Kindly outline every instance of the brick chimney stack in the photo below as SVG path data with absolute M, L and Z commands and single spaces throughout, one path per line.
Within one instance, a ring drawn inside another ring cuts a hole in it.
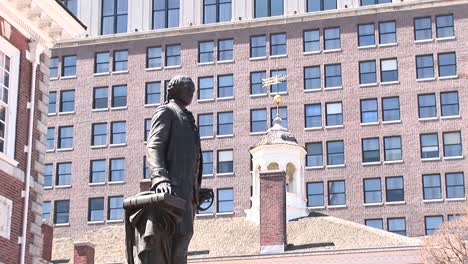
M 53 235 L 54 231 L 53 227 L 51 223 L 44 222 L 41 227 L 41 229 L 43 240 L 43 244 L 41 258 L 46 261 L 49 262 L 51 261 L 52 253 Z
M 267 172 L 260 172 L 259 179 L 260 177 L 260 254 L 268 254 L 283 253 L 287 244 L 286 229 L 286 175 L 285 171 L 269 171 Z
M 91 243 L 87 242 L 78 242 L 74 243 L 74 264 L 94 264 L 95 250 L 95 245 Z

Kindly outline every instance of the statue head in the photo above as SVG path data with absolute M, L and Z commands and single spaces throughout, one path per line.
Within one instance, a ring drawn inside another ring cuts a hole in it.
M 186 106 L 190 104 L 192 100 L 194 91 L 195 91 L 195 87 L 194 83 L 190 77 L 186 76 L 179 75 L 173 77 L 170 81 L 168 86 L 167 95 L 167 100 L 173 99 L 180 102 Z

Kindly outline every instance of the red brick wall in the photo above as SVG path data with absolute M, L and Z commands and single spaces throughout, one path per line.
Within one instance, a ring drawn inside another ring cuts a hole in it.
M 95 252 L 94 247 L 91 246 L 86 244 L 78 244 L 80 245 L 75 245 L 74 250 L 74 263 L 77 264 L 94 264 L 94 260 Z
M 51 261 L 52 253 L 53 232 L 53 226 L 45 223 L 42 226 L 43 243 L 42 254 L 42 259 L 46 260 L 47 261 Z
M 282 245 L 286 245 L 286 205 L 285 172 L 280 171 L 276 172 L 260 173 L 260 245 L 263 246 Z

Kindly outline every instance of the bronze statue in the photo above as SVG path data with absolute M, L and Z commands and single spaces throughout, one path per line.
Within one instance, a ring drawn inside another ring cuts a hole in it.
M 151 174 L 151 191 L 141 193 L 124 201 L 124 207 L 126 211 L 127 254 L 129 264 L 133 263 L 135 258 L 137 263 L 148 264 L 186 264 L 189 243 L 193 234 L 193 223 L 195 214 L 198 207 L 202 202 L 213 198 L 213 192 L 208 189 L 201 190 L 202 168 L 200 140 L 194 117 L 186 108 L 191 102 L 195 89 L 192 78 L 184 76 L 175 76 L 170 82 L 165 103 L 157 108 L 152 118 L 150 132 L 147 143 L 147 159 Z M 136 247 L 136 256 L 133 256 L 133 247 Z

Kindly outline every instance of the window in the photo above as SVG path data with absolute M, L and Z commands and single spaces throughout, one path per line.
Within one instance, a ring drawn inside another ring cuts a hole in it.
M 362 160 L 364 163 L 371 162 L 379 162 L 380 160 L 380 151 L 379 138 L 368 138 L 366 139 L 362 139 Z
M 287 107 L 279 107 L 279 115 L 281 118 L 281 126 L 285 128 L 288 128 L 288 120 Z M 271 126 L 275 125 L 274 124 L 274 120 L 277 114 L 277 109 L 275 108 L 271 108 L 271 113 L 270 111 L 271 117 Z
M 153 13 L 152 22 L 153 20 L 152 27 L 154 29 L 158 29 L 175 27 L 179 27 L 179 18 L 180 0 L 153 0 Z
M 433 56 L 432 54 L 430 55 L 422 55 L 416 56 L 417 80 L 418 79 L 425 79 L 434 78 L 434 65 Z
M 305 105 L 305 127 L 308 128 L 322 127 L 321 105 L 321 104 L 320 103 L 316 104 Z
M 197 209 L 196 215 L 204 215 L 213 214 L 214 207 L 214 203 L 208 202 L 210 201 L 206 201 L 202 203 L 200 207 L 203 208 L 207 208 L 206 210 L 202 211 Z
M 74 132 L 73 126 L 67 126 L 65 127 L 59 127 L 58 136 L 58 141 L 57 148 L 60 149 L 68 149 L 73 148 L 73 130 Z
M 382 59 L 380 63 L 381 69 L 381 81 L 382 83 L 389 82 L 394 82 L 398 81 L 398 64 L 397 59 Z
M 320 32 L 317 28 L 316 30 L 308 30 L 304 31 L 303 36 L 303 51 L 306 52 L 319 52 L 320 50 Z
M 386 180 L 386 202 L 400 202 L 404 201 L 404 189 L 403 176 L 397 176 L 393 177 L 387 177 Z
M 65 112 L 70 113 L 75 111 L 75 91 L 73 90 L 68 90 L 64 91 L 61 91 L 60 94 L 60 99 L 59 112 Z
M 115 196 L 113 197 L 109 197 L 108 204 L 108 220 L 119 220 L 123 219 L 124 214 L 123 203 L 123 196 Z
M 50 79 L 54 79 L 58 78 L 59 75 L 58 70 L 59 58 L 57 57 L 52 57 L 51 59 L 50 57 L 49 68 L 49 77 Z
M 92 136 L 91 145 L 94 146 L 103 146 L 107 145 L 107 123 L 95 123 L 97 124 L 92 124 Z
M 42 220 L 49 221 L 50 221 L 51 211 L 51 202 L 49 201 L 44 201 L 42 205 Z
M 204 0 L 204 15 L 203 22 L 204 24 L 211 23 L 229 21 L 231 21 L 231 13 L 232 15 L 231 6 L 231 0 Z
M 74 55 L 70 55 L 72 56 L 63 56 L 62 61 L 62 76 L 65 77 L 71 77 L 76 76 L 76 56 Z
M 383 219 L 366 219 L 365 221 L 365 225 L 371 227 L 376 228 L 381 230 L 385 229 L 383 227 Z
M 218 118 L 217 122 L 218 127 L 217 128 L 218 135 L 232 135 L 233 133 L 233 113 L 232 111 L 230 112 L 224 112 L 218 113 Z
M 373 84 L 377 83 L 376 67 L 376 63 L 374 59 L 373 61 L 367 61 L 359 62 L 359 70 L 360 84 Z
M 127 106 L 127 86 L 125 85 L 120 85 L 118 86 L 113 86 L 112 88 L 112 92 L 111 107 L 114 108 L 122 107 L 122 108 Z
M 432 235 L 439 227 L 443 222 L 443 216 L 425 216 L 425 232 L 426 236 Z
M 345 180 L 340 180 L 338 181 L 329 181 L 328 184 L 328 204 L 329 206 L 340 205 L 346 205 Z
M 402 149 L 401 136 L 393 136 L 389 137 L 384 137 L 384 160 L 387 161 L 398 161 L 402 160 Z
M 199 114 L 198 117 L 198 125 L 200 136 L 201 137 L 211 137 L 214 135 L 213 128 L 213 114 L 211 113 L 207 114 Z
M 435 94 L 425 94 L 421 95 L 418 95 L 419 116 L 419 118 L 430 118 L 437 117 L 436 97 Z
M 217 192 L 217 212 L 220 213 L 226 213 L 233 212 L 234 208 L 234 196 L 233 189 L 231 188 L 227 188 L 225 189 L 218 189 Z
M 95 87 L 93 91 L 93 109 L 107 109 L 108 107 L 108 88 L 106 87 Z
M 218 43 L 218 61 L 230 61 L 234 59 L 233 55 L 234 45 L 234 40 L 232 39 L 227 39 L 223 40 L 219 40 Z
M 234 95 L 234 90 L 233 92 L 234 86 L 234 84 L 233 75 L 231 74 L 229 75 L 218 76 L 218 90 L 217 92 L 218 98 L 224 98 L 233 97 Z
M 51 127 L 47 129 L 46 149 L 47 150 L 54 150 L 55 148 L 55 139 L 54 141 L 55 133 L 55 128 L 53 127 Z
M 445 175 L 446 179 L 446 191 L 447 199 L 465 198 L 464 173 L 460 172 L 461 173 L 446 173 Z
M 283 0 L 254 0 L 254 18 L 258 18 L 283 15 L 284 13 L 284 5 Z
M 161 82 L 159 81 L 157 82 L 150 82 L 146 83 L 145 90 L 145 105 L 153 105 L 160 104 L 161 100 Z
M 460 132 L 444 132 L 443 135 L 444 155 L 444 157 L 459 157 L 463 155 L 462 151 L 461 134 Z
M 337 1 L 335 0 L 307 0 L 307 12 L 311 12 L 320 11 L 337 9 Z
M 360 103 L 361 117 L 361 123 L 377 123 L 378 121 L 378 103 L 376 98 L 371 98 L 373 99 L 361 99 Z
M 266 94 L 266 93 L 262 85 L 262 79 L 265 79 L 266 77 L 266 72 L 264 71 L 260 71 L 262 72 L 251 72 L 250 75 L 250 90 L 251 95 Z
M 52 187 L 53 183 L 53 164 L 45 164 L 44 175 L 44 188 L 51 187 Z
M 382 101 L 383 121 L 396 121 L 400 120 L 400 110 L 399 97 L 391 97 L 387 98 L 383 98 Z
M 270 52 L 271 56 L 279 55 L 283 55 L 287 54 L 286 34 L 287 33 L 278 33 L 274 34 L 271 34 L 270 37 Z
M 202 158 L 203 162 L 202 166 L 202 173 L 204 176 L 209 175 L 213 175 L 214 172 L 213 167 L 213 151 L 203 151 L 202 154 Z
M 327 165 L 343 165 L 344 163 L 344 142 L 342 141 L 328 141 L 327 144 Z
M 306 167 L 318 167 L 323 166 L 323 155 L 322 142 L 315 142 L 313 143 L 307 143 L 306 146 L 306 152 L 307 150 L 306 159 Z
M 112 182 L 123 182 L 125 177 L 125 159 L 123 158 L 119 158 L 117 159 L 110 159 L 110 166 L 109 181 Z
M 442 15 L 440 16 L 436 16 L 436 37 L 439 38 L 447 38 L 455 36 L 454 29 L 454 20 L 453 15 Z
M 312 183 L 307 183 L 307 206 L 310 207 L 320 207 L 324 205 L 324 189 L 323 182 L 310 182 Z
M 457 73 L 456 56 L 455 52 L 451 52 L 449 53 L 439 53 L 438 56 L 438 61 L 439 77 L 457 76 Z
M 387 221 L 387 231 L 395 233 L 401 235 L 406 235 L 406 223 L 405 218 L 388 218 Z
M 381 203 L 382 201 L 381 182 L 380 178 L 374 178 L 372 179 L 364 179 L 364 202 L 365 204 L 376 203 Z
M 396 28 L 396 22 L 394 21 L 390 21 L 388 22 L 383 22 L 379 23 L 379 44 L 392 44 L 397 43 Z
M 113 66 L 113 71 L 116 72 L 123 71 L 127 71 L 128 69 L 128 51 L 126 50 L 122 50 L 118 51 L 114 51 Z
M 89 198 L 88 209 L 88 221 L 90 222 L 99 221 L 103 221 L 104 219 L 104 200 L 103 196 L 98 198 Z
M 263 57 L 267 56 L 266 55 L 266 36 L 264 35 L 260 35 L 258 36 L 252 36 L 250 39 L 250 58 Z
M 325 65 L 325 87 L 328 88 L 341 87 L 342 85 L 341 66 L 341 64 L 333 64 L 329 65 Z
M 57 92 L 49 92 L 48 112 L 49 116 L 51 114 L 55 114 L 57 109 Z
M 441 179 L 439 174 L 432 174 L 430 175 L 423 175 L 423 199 L 425 200 L 442 199 Z
M 146 68 L 158 68 L 162 67 L 162 54 L 161 56 L 162 51 L 161 47 L 151 47 L 147 49 L 147 53 Z
M 151 118 L 148 118 L 144 120 L 145 125 L 144 142 L 146 142 L 148 140 L 151 127 Z
M 72 163 L 70 162 L 66 162 L 64 163 L 57 163 L 56 182 L 56 186 L 70 186 L 71 184 L 72 170 Z
M 151 174 L 148 162 L 146 156 L 144 156 L 143 159 L 143 179 L 149 179 L 151 178 Z
M 68 224 L 69 222 L 69 214 L 70 204 L 69 200 L 60 200 L 54 202 L 54 224 Z
M 304 70 L 304 90 L 320 90 L 321 88 L 321 75 L 320 66 L 314 66 L 310 67 L 305 67 Z
M 217 173 L 221 174 L 222 173 L 233 173 L 233 151 L 231 150 L 219 150 L 218 153 Z
M 126 122 L 124 121 L 120 121 L 116 122 L 112 122 L 111 125 L 111 140 L 110 144 L 126 144 Z
M 128 0 L 102 0 L 102 6 L 101 35 L 114 34 L 119 33 L 123 33 L 127 32 L 128 3 Z
M 371 46 L 375 45 L 375 26 L 372 22 L 371 24 L 366 24 L 358 25 L 358 43 L 359 47 Z
M 324 50 L 330 50 L 339 49 L 341 48 L 340 37 L 340 28 L 338 27 L 334 28 L 332 28 L 324 29 Z
M 342 105 L 341 101 L 336 103 L 326 103 L 326 126 L 338 126 L 343 125 L 343 116 Z
M 421 158 L 423 159 L 434 158 L 438 158 L 439 156 L 439 149 L 438 134 L 436 133 L 432 133 L 428 134 L 421 134 L 420 136 L 421 150 Z
M 106 166 L 106 161 L 104 160 L 92 160 L 90 166 L 91 167 L 89 183 L 103 183 L 105 182 Z
M 285 80 L 280 83 L 271 85 L 271 93 L 283 93 L 287 92 L 287 80 Z M 283 69 L 279 70 L 272 70 L 271 73 L 271 77 L 278 76 L 287 76 L 287 72 L 286 69 Z
M 213 62 L 214 60 L 214 41 L 206 41 L 204 42 L 199 42 L 198 58 L 198 62 L 201 63 L 206 63 Z
M 418 41 L 423 40 L 432 39 L 432 21 L 431 17 L 424 17 L 420 18 L 415 18 L 414 21 L 414 32 L 415 40 Z
M 440 94 L 441 106 L 441 115 L 444 116 L 458 116 L 459 114 L 459 100 L 458 93 L 459 92 L 456 91 L 452 92 L 443 92 Z
M 109 52 L 101 52 L 95 54 L 95 66 L 94 73 L 108 73 L 109 71 Z
M 165 55 L 166 56 L 165 60 L 166 66 L 177 66 L 181 64 L 181 48 L 180 44 L 175 44 L 177 45 L 170 45 L 166 46 L 166 50 Z
M 371 5 L 378 4 L 388 3 L 392 3 L 392 0 L 361 0 L 361 6 Z
M 256 110 L 251 110 L 251 132 L 263 132 L 267 130 L 267 114 L 266 109 L 254 109 Z

